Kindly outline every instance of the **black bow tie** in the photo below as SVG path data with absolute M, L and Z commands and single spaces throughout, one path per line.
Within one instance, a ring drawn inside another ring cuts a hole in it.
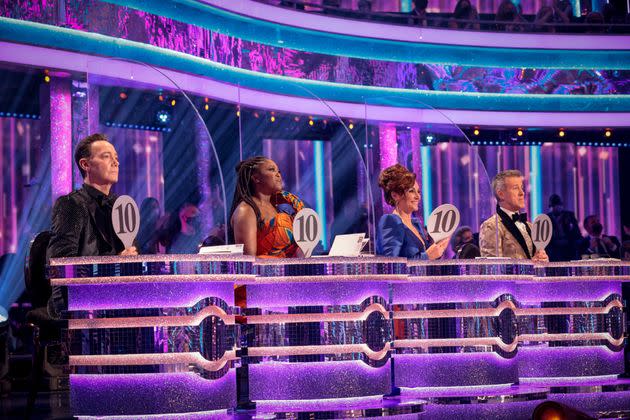
M 519 221 L 523 223 L 526 223 L 527 221 L 527 213 L 513 213 L 511 217 L 511 218 L 514 222 L 518 222 Z

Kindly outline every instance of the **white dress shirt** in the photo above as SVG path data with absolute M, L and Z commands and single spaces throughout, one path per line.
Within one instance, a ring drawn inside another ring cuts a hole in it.
M 519 220 L 515 222 L 515 224 L 521 233 L 527 244 L 529 249 L 530 255 L 533 251 L 533 246 L 529 245 L 531 244 L 533 245 L 533 241 L 527 231 L 526 224 Z M 512 219 L 512 215 L 521 213 L 518 211 L 511 211 L 504 208 L 500 207 L 501 210 L 507 214 L 510 219 Z

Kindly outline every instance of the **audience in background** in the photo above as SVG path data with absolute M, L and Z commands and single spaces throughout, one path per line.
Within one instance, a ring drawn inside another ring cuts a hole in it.
M 551 23 L 551 16 L 553 12 L 551 6 L 547 6 L 545 5 L 540 8 L 536 14 L 534 22 L 535 23 L 534 30 L 536 32 L 555 32 L 555 27 L 545 24 Z
M 406 14 L 393 10 L 372 11 L 373 0 L 359 0 L 342 4 L 341 0 L 322 0 L 320 7 L 306 0 L 281 0 L 279 4 L 293 9 L 314 11 L 335 14 L 342 16 L 352 16 L 353 10 L 347 7 L 351 4 L 356 4 L 356 11 L 363 13 L 365 19 L 391 21 L 397 23 L 406 20 L 408 25 L 439 27 L 447 26 L 454 29 L 484 30 L 496 30 L 510 32 L 576 32 L 599 33 L 626 33 L 630 31 L 629 27 L 611 25 L 630 25 L 630 16 L 624 8 L 608 3 L 603 4 L 601 13 L 590 11 L 590 5 L 584 5 L 579 18 L 574 17 L 572 3 L 568 0 L 550 0 L 542 5 L 535 16 L 524 17 L 520 3 L 513 0 L 505 0 L 501 1 L 495 15 L 485 14 L 481 20 L 478 16 L 478 11 L 471 0 L 459 0 L 450 16 L 443 12 L 427 15 L 428 0 L 413 0 L 414 6 L 411 12 Z M 569 26 L 570 23 L 584 23 L 593 25 Z M 277 5 L 277 0 L 267 0 Z
M 573 17 L 573 10 L 571 2 L 567 0 L 554 0 L 554 9 L 556 13 L 555 18 L 557 22 L 569 23 Z
M 599 216 L 595 215 L 589 215 L 584 220 L 584 228 L 588 235 L 583 238 L 580 250 L 580 255 L 589 255 L 595 258 L 599 257 L 610 258 L 621 258 L 621 245 L 616 237 L 603 234 L 604 230 L 604 226 L 600 221 Z
M 562 198 L 558 195 L 554 194 L 549 197 L 549 211 L 547 214 L 550 218 L 552 222 L 552 238 L 546 249 L 550 261 L 571 261 L 579 258 L 578 253 L 578 245 L 582 239 L 579 229 L 577 219 L 572 211 L 564 210 Z
M 588 33 L 605 33 L 605 27 L 601 26 L 604 22 L 604 18 L 602 14 L 597 12 L 590 12 L 585 19 L 585 23 L 593 25 L 588 27 L 587 30 Z
M 463 226 L 457 229 L 451 240 L 451 247 L 454 254 L 453 259 L 472 259 L 480 257 L 480 251 L 478 247 L 474 242 L 474 235 L 472 229 L 468 226 Z
M 158 224 L 161 216 L 160 211 L 160 206 L 158 200 L 152 197 L 147 197 L 142 202 L 140 208 L 140 226 L 136 240 L 140 254 L 155 254 L 159 253 Z
M 341 4 L 341 0 L 322 0 L 322 5 L 325 6 L 324 12 L 326 12 L 332 8 L 340 8 Z
M 630 261 L 630 221 L 623 222 L 622 235 L 622 256 L 621 254 L 622 259 L 626 261 Z
M 561 26 L 570 23 L 572 16 L 572 7 L 569 1 L 563 0 L 553 0 L 552 5 L 543 5 L 536 14 L 534 30 L 540 32 L 566 32 L 566 27 Z
M 225 228 L 225 224 L 220 224 L 213 227 L 210 231 L 208 236 L 203 240 L 202 246 L 220 246 L 226 244 L 225 239 L 225 235 L 226 233 Z
M 409 24 L 414 25 L 422 26 L 424 27 L 428 26 L 427 14 L 428 0 L 413 0 L 414 7 L 411 12 L 411 16 L 409 20 Z
M 452 29 L 459 29 L 478 30 L 480 29 L 478 13 L 476 9 L 469 0 L 459 0 L 456 5 L 452 17 L 448 23 L 448 27 Z
M 200 212 L 196 204 L 190 202 L 186 202 L 178 208 L 178 210 L 170 214 L 167 221 L 159 234 L 160 242 L 166 249 L 166 254 L 194 254 L 198 252 L 198 248 L 202 241 L 204 232 L 202 232 L 201 223 Z
M 370 0 L 359 0 L 358 3 L 358 11 L 363 13 L 367 13 L 371 12 L 372 6 L 372 1 Z
M 499 6 L 494 19 L 497 21 L 497 29 L 502 31 L 511 32 L 523 32 L 526 28 L 521 23 L 526 22 L 523 17 L 519 8 L 517 8 L 511 0 L 503 0 Z

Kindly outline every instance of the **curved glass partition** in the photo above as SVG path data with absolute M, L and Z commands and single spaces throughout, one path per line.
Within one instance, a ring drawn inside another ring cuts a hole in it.
M 89 133 L 100 132 L 106 134 L 117 150 L 120 162 L 119 182 L 114 186 L 114 193 L 131 195 L 140 207 L 141 225 L 137 240 L 141 253 L 196 253 L 200 244 L 219 245 L 227 243 L 226 220 L 226 199 L 222 168 L 213 137 L 204 120 L 215 113 L 209 112 L 217 106 L 213 101 L 184 92 L 165 71 L 138 62 L 97 59 L 89 62 L 86 82 L 81 92 L 84 99 L 81 103 L 86 109 L 87 120 L 73 138 L 75 142 Z M 76 167 L 73 179 L 76 188 L 82 183 Z
M 309 91 L 297 85 L 291 85 L 292 89 L 300 91 L 302 97 L 276 96 L 261 106 L 253 106 L 241 103 L 238 110 L 240 130 L 239 157 L 245 158 L 262 155 L 275 161 L 282 173 L 284 189 L 298 196 L 306 206 L 315 210 L 322 221 L 323 229 L 319 246 L 315 249 L 314 254 L 327 254 L 337 234 L 365 233 L 367 237 L 373 238 L 373 203 L 367 178 L 371 170 L 371 151 L 354 138 L 362 138 L 363 123 L 356 119 L 341 119 L 330 104 L 320 99 Z M 233 181 L 227 176 L 228 191 L 233 190 Z M 234 173 L 231 164 L 225 173 Z M 372 240 L 365 250 L 372 249 Z M 239 98 L 246 96 L 243 90 Z
M 430 213 L 442 204 L 452 204 L 460 211 L 460 227 L 468 226 L 475 235 L 479 230 L 480 224 L 494 213 L 495 202 L 490 187 L 490 179 L 476 149 L 463 131 L 444 114 L 421 102 L 385 97 L 377 97 L 366 100 L 365 107 L 365 123 L 364 142 L 377 151 L 378 161 L 373 165 L 380 170 L 376 170 L 371 178 L 371 187 L 374 191 L 377 220 L 384 214 L 390 213 L 395 209 L 385 202 L 383 193 L 379 186 L 379 171 L 398 163 L 415 174 L 420 190 L 421 197 L 418 210 L 415 215 L 419 221 L 422 228 L 426 229 Z M 446 257 L 452 257 L 456 251 L 457 244 L 453 243 L 445 252 Z

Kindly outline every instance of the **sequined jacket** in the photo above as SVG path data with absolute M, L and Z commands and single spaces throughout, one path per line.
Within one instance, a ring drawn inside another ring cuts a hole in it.
M 529 259 L 523 248 L 515 237 L 505 225 L 502 219 L 495 214 L 481 224 L 479 236 L 480 250 L 482 257 L 507 257 L 517 259 Z M 530 256 L 535 250 L 531 238 L 527 235 L 523 238 L 530 251 Z M 527 224 L 532 230 L 532 224 L 528 220 Z
M 47 258 L 108 255 L 115 255 L 123 251 L 124 246 L 113 230 L 111 219 L 111 207 L 116 198 L 112 193 L 108 198 L 91 186 L 84 185 L 82 188 L 57 199 L 52 212 L 52 233 L 47 252 Z M 65 309 L 67 305 L 67 293 L 64 288 L 53 287 L 47 310 L 52 317 L 57 319 L 60 315 L 60 311 Z

